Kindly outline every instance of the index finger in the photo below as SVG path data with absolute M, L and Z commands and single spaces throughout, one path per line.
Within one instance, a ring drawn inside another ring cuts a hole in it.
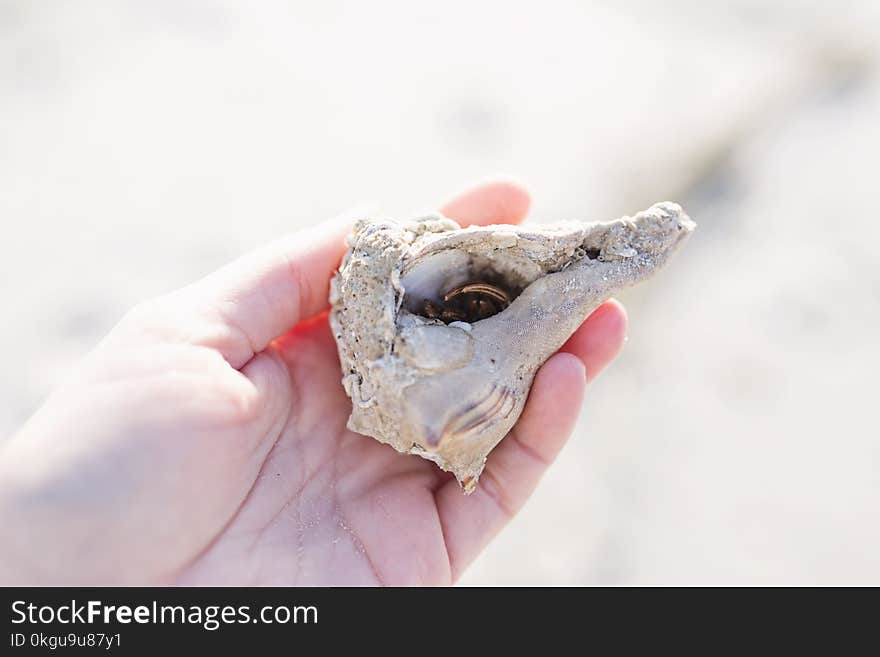
M 443 214 L 465 226 L 471 225 L 518 224 L 523 221 L 531 204 L 531 198 L 526 188 L 516 182 L 499 180 L 479 184 L 460 193 L 440 209 Z

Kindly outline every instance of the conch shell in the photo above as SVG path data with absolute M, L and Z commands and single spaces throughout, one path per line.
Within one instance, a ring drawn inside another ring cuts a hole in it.
M 536 371 L 568 338 L 594 309 L 620 289 L 641 281 L 660 267 L 696 226 L 675 203 L 659 203 L 635 216 L 606 223 L 572 223 L 523 227 L 504 225 L 465 228 L 437 213 L 405 222 L 367 219 L 358 222 L 348 240 L 349 248 L 331 285 L 331 325 L 338 347 L 345 391 L 353 402 L 348 428 L 392 446 L 400 452 L 416 454 L 453 473 L 466 492 L 472 492 L 491 450 L 503 439 L 521 414 Z

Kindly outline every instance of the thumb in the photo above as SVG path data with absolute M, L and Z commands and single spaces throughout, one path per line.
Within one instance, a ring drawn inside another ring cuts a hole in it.
M 345 250 L 345 238 L 357 216 L 364 216 L 366 208 L 358 207 L 310 229 L 301 230 L 247 254 L 182 290 L 181 294 L 195 311 L 221 327 L 223 339 L 211 341 L 233 367 L 240 368 L 277 337 L 285 333 L 300 321 L 320 313 L 328 305 L 329 281 Z

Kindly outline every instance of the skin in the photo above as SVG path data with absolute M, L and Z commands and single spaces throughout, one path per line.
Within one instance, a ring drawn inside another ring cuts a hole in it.
M 351 405 L 341 386 L 337 352 L 327 323 L 328 282 L 344 250 L 343 238 L 350 224 L 344 218 L 298 233 L 240 259 L 188 287 L 135 307 L 0 452 L 0 522 L 5 530 L 0 550 L 0 581 L 6 584 L 442 585 L 452 583 L 527 500 L 543 474 L 563 446 L 581 408 L 586 385 L 616 356 L 624 340 L 627 316 L 614 300 L 602 305 L 539 371 L 526 407 L 516 427 L 492 453 L 475 493 L 465 497 L 454 480 L 427 461 L 402 454 L 345 428 Z M 441 209 L 462 224 L 520 223 L 531 204 L 525 189 L 507 181 L 474 186 Z

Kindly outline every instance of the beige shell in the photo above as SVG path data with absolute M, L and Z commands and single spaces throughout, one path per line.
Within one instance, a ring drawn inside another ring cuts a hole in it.
M 467 493 L 473 490 L 490 452 L 505 436 L 521 414 L 535 373 L 598 305 L 622 288 L 644 279 L 658 269 L 695 226 L 676 203 L 659 203 L 633 217 L 606 223 L 573 223 L 519 227 L 504 225 L 465 228 L 437 213 L 406 222 L 361 219 L 349 239 L 349 249 L 331 285 L 331 324 L 338 347 L 345 390 L 353 402 L 348 428 L 388 444 L 405 453 L 418 454 L 454 474 Z

